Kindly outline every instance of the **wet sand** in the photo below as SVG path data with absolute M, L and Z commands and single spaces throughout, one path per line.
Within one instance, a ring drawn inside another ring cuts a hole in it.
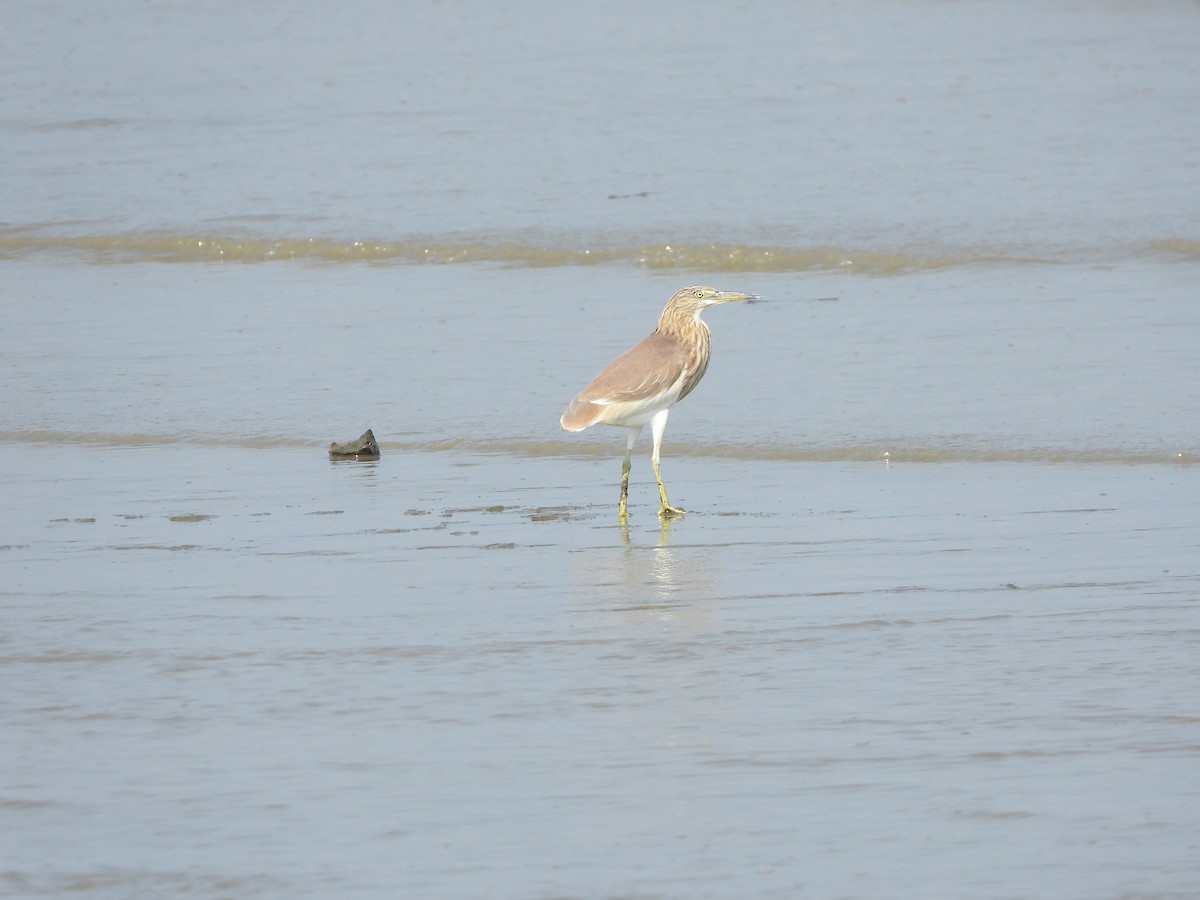
M 1189 467 L 755 462 L 679 457 L 666 472 L 687 517 L 660 527 L 652 482 L 635 467 L 630 528 L 618 528 L 614 506 L 618 460 L 395 451 L 374 462 L 329 463 L 321 446 L 274 449 L 180 445 L 156 448 L 0 445 L 7 495 L 2 518 L 4 723 L 0 752 L 9 762 L 3 801 L 11 829 L 1 882 L 18 895 L 140 896 L 179 891 L 244 896 L 860 896 L 937 896 L 970 884 L 973 896 L 1182 896 L 1196 869 L 1196 528 L 1175 498 L 1195 482 Z

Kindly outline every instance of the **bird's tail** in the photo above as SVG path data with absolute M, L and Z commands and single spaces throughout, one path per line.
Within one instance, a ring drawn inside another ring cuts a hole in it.
M 560 425 L 563 430 L 573 432 L 581 431 L 594 424 L 598 407 L 589 401 L 581 401 L 577 396 L 570 403 L 560 419 Z

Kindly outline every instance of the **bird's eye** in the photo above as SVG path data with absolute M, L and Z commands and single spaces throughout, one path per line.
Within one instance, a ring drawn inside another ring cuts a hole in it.
M 698 289 L 694 292 L 696 297 L 703 297 L 705 294 L 704 290 Z

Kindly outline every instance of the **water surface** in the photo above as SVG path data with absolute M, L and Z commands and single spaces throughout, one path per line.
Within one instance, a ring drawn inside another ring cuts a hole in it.
M 1197 679 L 1200 200 L 1196 175 L 1200 36 L 1194 5 L 910 2 L 892 4 L 626 3 L 553 9 L 537 3 L 428 5 L 44 4 L 8 11 L 0 41 L 0 197 L 0 484 L 0 892 L 12 897 L 971 897 L 1185 898 L 1200 880 Z M 645 447 L 635 456 L 628 528 L 614 516 L 623 433 L 557 429 L 564 403 L 608 360 L 652 329 L 663 300 L 689 282 L 759 293 L 769 302 L 711 311 L 715 355 L 703 385 L 671 414 L 662 467 L 684 519 L 661 525 Z M 329 463 L 325 449 L 372 427 L 384 448 L 378 463 Z

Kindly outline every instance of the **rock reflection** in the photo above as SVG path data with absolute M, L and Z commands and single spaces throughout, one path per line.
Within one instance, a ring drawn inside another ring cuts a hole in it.
M 330 457 L 330 467 L 355 479 L 357 484 L 365 484 L 373 486 L 378 483 L 378 479 L 380 468 L 380 462 L 378 458 L 368 458 L 356 459 L 352 457 L 346 458 Z

